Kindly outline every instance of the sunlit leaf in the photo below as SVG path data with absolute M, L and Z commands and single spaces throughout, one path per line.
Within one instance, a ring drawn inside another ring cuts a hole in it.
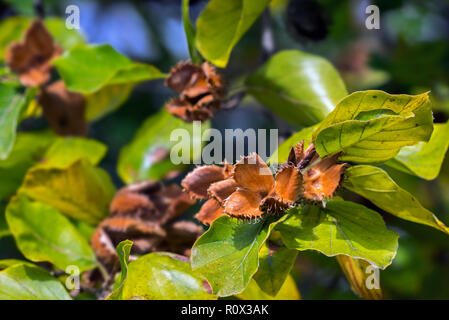
M 104 87 L 93 93 L 85 95 L 86 103 L 86 119 L 90 121 L 94 121 L 99 119 L 108 114 L 118 109 L 128 98 L 136 84 L 133 83 L 124 84 L 108 85 Z
M 344 84 L 335 68 L 324 58 L 296 50 L 286 50 L 278 53 L 272 57 L 258 70 L 247 79 L 246 83 L 250 94 L 274 112 L 293 124 L 304 125 L 313 125 L 323 120 L 328 113 L 332 111 L 338 102 L 348 94 Z
M 71 300 L 70 296 L 59 281 L 53 277 L 46 271 L 38 267 L 34 267 L 24 264 L 19 264 L 8 268 L 0 272 L 0 300 Z
M 29 170 L 22 186 L 19 190 L 19 193 L 24 194 L 33 199 L 50 205 L 70 217 L 82 220 L 92 224 L 96 224 L 108 214 L 108 210 L 109 204 L 115 192 L 115 189 L 108 174 L 102 169 L 93 167 L 89 160 L 83 158 L 74 162 L 66 168 L 62 169 L 54 168 L 41 168 L 37 167 Z
M 6 205 L 0 203 L 0 238 L 11 235 L 11 233 L 7 224 L 5 216 L 5 211 Z
M 449 121 L 445 124 L 434 124 L 434 130 L 430 139 L 428 142 L 420 142 L 413 146 L 406 146 L 401 149 L 394 159 L 389 160 L 386 164 L 394 168 L 419 177 L 429 180 L 435 179 L 438 175 L 449 145 Z
M 386 172 L 379 168 L 367 165 L 358 165 L 346 169 L 345 174 L 345 178 L 343 184 L 344 187 L 368 199 L 378 207 L 400 218 L 410 221 L 430 226 L 446 233 L 449 233 L 449 228 L 442 223 L 433 213 L 423 207 L 416 198 L 406 191 L 398 186 L 389 176 Z
M 298 250 L 316 250 L 328 256 L 334 256 L 342 254 L 366 260 L 383 269 L 390 265 L 396 253 L 398 242 L 398 235 L 394 232 L 387 229 L 381 216 L 376 212 L 356 203 L 338 200 L 333 200 L 326 203 L 326 208 L 321 208 L 317 206 L 309 206 L 293 209 L 288 218 L 276 227 L 281 233 L 282 240 L 287 247 Z
M 133 242 L 129 240 L 125 240 L 120 242 L 117 247 L 116 250 L 120 262 L 121 270 L 120 277 L 115 284 L 113 290 L 111 294 L 108 298 L 110 300 L 114 300 L 121 299 L 122 295 L 122 289 L 126 279 L 128 275 L 128 267 L 129 257 L 131 249 Z
M 205 59 L 220 67 L 224 67 L 227 65 L 231 51 L 245 33 L 257 19 L 270 2 L 269 0 L 248 1 L 246 0 L 229 0 L 225 1 L 217 0 L 211 0 L 201 14 L 196 23 L 197 28 L 196 39 L 196 46 Z
M 195 124 L 185 122 L 180 119 L 173 116 L 164 109 L 147 118 L 138 131 L 132 141 L 121 150 L 118 162 L 117 170 L 119 175 L 125 183 L 129 183 L 149 179 L 159 180 L 168 173 L 174 170 L 180 170 L 185 168 L 187 164 L 174 164 L 170 158 L 171 149 L 176 145 L 181 144 L 189 153 L 193 153 L 190 158 L 190 163 L 193 163 L 193 159 L 198 159 L 201 152 L 201 137 L 203 132 L 211 126 L 209 121 L 201 123 L 201 130 L 197 127 L 199 135 L 195 135 Z M 171 135 L 175 129 L 185 129 L 189 137 L 186 141 L 177 137 L 173 140 L 170 139 Z
M 212 288 L 213 293 L 219 296 L 227 296 L 240 293 L 245 289 L 254 274 L 257 270 L 259 263 L 259 250 L 265 242 L 270 232 L 276 223 L 274 220 L 261 220 L 254 222 L 223 216 L 214 221 L 208 231 L 203 234 L 196 242 L 192 248 L 191 262 L 193 270 L 197 271 L 206 277 Z
M 134 83 L 164 77 L 164 74 L 152 66 L 133 62 L 113 49 L 110 45 L 78 45 L 66 52 L 61 56 L 53 61 L 53 65 L 55 65 L 69 90 L 88 94 L 97 91 L 106 85 L 117 84 Z
M 261 289 L 263 291 L 271 296 L 276 296 L 281 289 L 297 257 L 298 251 L 296 250 L 289 249 L 283 246 L 273 252 L 268 247 L 266 243 L 262 247 L 259 254 L 259 267 L 253 278 Z
M 348 256 L 342 255 L 338 255 L 336 258 L 346 277 L 350 284 L 351 288 L 358 296 L 368 300 L 378 300 L 383 298 L 383 293 L 379 283 L 375 283 L 380 281 L 380 278 L 371 282 L 371 278 L 375 276 L 375 269 L 366 261 L 359 259 L 355 259 Z M 371 269 L 367 269 L 371 267 Z
M 267 294 L 259 287 L 256 281 L 252 279 L 246 289 L 241 293 L 235 296 L 238 298 L 244 300 L 300 300 L 301 296 L 299 291 L 293 278 L 288 274 L 287 277 L 281 288 L 278 292 L 274 297 Z
M 192 271 L 189 263 L 179 260 L 176 255 L 168 253 L 151 253 L 141 257 L 135 261 L 131 262 L 128 267 L 128 274 L 122 288 L 122 294 L 121 299 L 125 300 L 134 299 L 157 300 L 206 300 L 217 299 L 212 294 L 208 293 L 204 279 L 196 273 Z
M 14 259 L 3 259 L 1 260 L 0 261 L 0 270 L 4 270 L 5 269 L 16 265 L 20 265 L 25 264 L 31 266 L 36 266 L 32 263 L 24 260 Z
M 368 162 L 380 162 L 393 158 L 399 151 L 401 147 L 429 140 L 433 129 L 433 119 L 430 107 L 428 93 L 414 96 L 406 95 L 391 95 L 381 91 L 371 90 L 355 92 L 339 102 L 334 111 L 332 111 L 320 125 L 314 134 L 316 149 L 321 157 L 343 151 L 342 160 L 367 163 Z
M 27 90 L 27 94 L 19 94 L 13 87 L 0 83 L 0 160 L 6 159 L 11 151 L 16 137 L 16 131 L 21 117 L 29 101 L 34 96 L 35 90 Z
M 85 157 L 92 165 L 97 165 L 104 156 L 108 148 L 102 143 L 95 140 L 77 137 L 61 137 L 56 140 L 45 153 L 39 164 L 39 168 L 56 168 L 63 169 L 67 167 L 75 161 Z
M 22 196 L 10 202 L 6 210 L 6 217 L 11 231 L 18 247 L 24 256 L 31 261 L 38 262 L 46 261 L 51 263 L 61 270 L 65 270 L 68 265 L 76 265 L 81 271 L 92 269 L 96 266 L 95 256 L 87 241 L 77 230 L 66 217 L 55 209 L 47 205 L 37 202 L 33 202 Z
M 16 190 L 20 187 L 27 170 L 38 162 L 42 157 L 45 151 L 56 138 L 53 133 L 46 131 L 38 131 L 36 132 L 19 132 L 13 147 L 7 159 L 3 160 L 0 160 L 0 175 L 2 178 L 0 185 L 0 199 L 4 199 L 14 194 Z

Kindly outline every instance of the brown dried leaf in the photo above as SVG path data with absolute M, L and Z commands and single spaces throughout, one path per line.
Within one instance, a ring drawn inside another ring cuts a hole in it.
M 52 37 L 45 27 L 43 23 L 40 19 L 35 19 L 25 33 L 24 38 L 22 42 L 12 42 L 7 49 L 6 54 L 5 61 L 12 71 L 19 73 L 19 78 L 23 85 L 28 86 L 36 86 L 44 84 L 50 79 L 51 60 L 61 54 L 62 50 L 60 46 L 54 43 Z
M 38 101 L 43 109 L 43 115 L 53 130 L 55 132 L 60 135 L 69 136 L 87 136 L 87 124 L 85 118 L 85 105 L 86 103 L 84 97 L 80 94 L 68 91 L 65 86 L 63 81 L 59 80 L 47 86 L 43 87 L 38 97 Z

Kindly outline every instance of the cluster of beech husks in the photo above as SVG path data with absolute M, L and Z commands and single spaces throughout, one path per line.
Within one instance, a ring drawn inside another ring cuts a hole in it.
M 111 272 L 116 271 L 119 265 L 116 250 L 117 245 L 122 241 L 128 239 L 133 241 L 130 260 L 135 258 L 132 256 L 158 251 L 168 251 L 186 256 L 190 256 L 190 250 L 194 242 L 202 232 L 202 228 L 193 222 L 177 219 L 181 213 L 191 206 L 194 202 L 177 184 L 172 184 L 165 186 L 158 182 L 150 181 L 145 181 L 140 183 L 129 185 L 119 190 L 110 204 L 110 216 L 102 221 L 97 227 L 91 239 L 91 244 L 100 262 Z
M 39 103 L 42 107 L 44 116 L 54 131 L 59 134 L 64 135 L 87 135 L 87 126 L 85 120 L 85 99 L 81 94 L 70 92 L 66 89 L 64 82 L 62 80 L 58 80 L 50 84 L 52 67 L 50 61 L 62 54 L 62 49 L 60 45 L 54 42 L 52 36 L 45 27 L 44 23 L 39 19 L 35 19 L 26 31 L 23 40 L 18 42 L 14 42 L 9 45 L 6 51 L 5 61 L 10 70 L 18 74 L 19 79 L 22 84 L 27 87 L 41 87 L 37 97 Z
M 274 214 L 282 212 L 289 208 L 293 207 L 302 200 L 317 202 L 321 201 L 332 196 L 339 185 L 343 169 L 345 164 L 336 164 L 338 154 L 321 160 L 312 143 L 305 151 L 303 141 L 291 149 L 287 163 L 282 164 L 274 177 L 266 163 L 255 153 L 243 158 L 233 166 L 226 164 L 222 166 L 212 165 L 198 167 L 186 176 L 181 185 L 195 199 L 208 199 L 197 214 L 196 218 L 207 225 L 220 216 L 226 214 L 230 216 L 241 218 L 256 218 L 266 214 Z
M 171 114 L 188 122 L 197 121 L 203 121 L 213 117 L 215 113 L 219 110 L 224 93 L 224 85 L 223 80 L 212 65 L 208 62 L 204 62 L 201 66 L 191 64 L 190 62 L 180 62 L 171 71 L 164 84 L 180 94 L 179 96 L 172 99 L 166 104 L 166 108 Z

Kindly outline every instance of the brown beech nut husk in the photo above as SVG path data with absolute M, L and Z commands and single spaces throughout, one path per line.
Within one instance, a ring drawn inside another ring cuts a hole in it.
M 88 128 L 85 116 L 86 101 L 82 95 L 78 93 L 68 91 L 63 81 L 59 80 L 51 84 L 43 87 L 37 97 L 38 103 L 42 106 L 44 119 L 46 119 L 53 131 L 60 135 L 67 136 L 87 136 Z
M 37 86 L 42 85 L 48 82 L 50 78 L 51 65 L 51 61 L 62 53 L 62 49 L 58 44 L 54 43 L 52 36 L 45 27 L 41 19 L 36 19 L 31 24 L 25 33 L 23 40 L 19 42 L 14 42 L 9 45 L 6 51 L 5 62 L 12 71 L 18 73 L 21 83 L 25 86 Z
M 204 121 L 214 116 L 216 112 L 220 109 L 221 104 L 224 94 L 224 83 L 222 78 L 216 71 L 214 67 L 209 62 L 205 62 L 200 66 L 191 64 L 190 62 L 182 62 L 173 67 L 165 81 L 165 85 L 179 93 L 179 96 L 172 99 L 165 106 L 168 111 L 175 116 L 180 118 L 187 122 L 198 121 Z
M 96 229 L 91 239 L 91 244 L 99 260 L 109 272 L 114 272 L 118 266 L 118 259 L 115 249 L 120 242 L 128 239 L 134 242 L 131 250 L 131 260 L 137 255 L 159 251 L 166 251 L 189 256 L 191 246 L 203 231 L 202 227 L 188 221 L 176 220 L 182 213 L 195 202 L 177 185 L 173 184 L 165 186 L 158 182 L 152 181 L 145 181 L 124 187 L 117 192 L 110 205 L 110 216 L 102 221 Z
M 245 219 L 256 219 L 266 214 L 279 214 L 297 205 L 303 200 L 314 202 L 319 202 L 333 196 L 340 183 L 345 164 L 337 164 L 339 153 L 323 159 L 321 159 L 312 144 L 304 151 L 304 141 L 291 148 L 287 162 L 282 164 L 274 176 L 266 163 L 255 153 L 244 157 L 234 165 L 225 164 L 224 166 L 212 165 L 197 167 L 184 178 L 181 184 L 193 199 L 207 199 L 195 217 L 204 224 L 210 224 L 219 217 L 226 214 L 230 216 Z

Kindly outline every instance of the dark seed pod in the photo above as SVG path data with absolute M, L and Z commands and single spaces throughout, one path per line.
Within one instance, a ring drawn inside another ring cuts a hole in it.
M 296 38 L 317 41 L 325 39 L 328 33 L 328 22 L 325 16 L 323 8 L 320 5 L 316 0 L 290 0 L 286 10 L 287 18 L 287 27 L 291 34 Z

